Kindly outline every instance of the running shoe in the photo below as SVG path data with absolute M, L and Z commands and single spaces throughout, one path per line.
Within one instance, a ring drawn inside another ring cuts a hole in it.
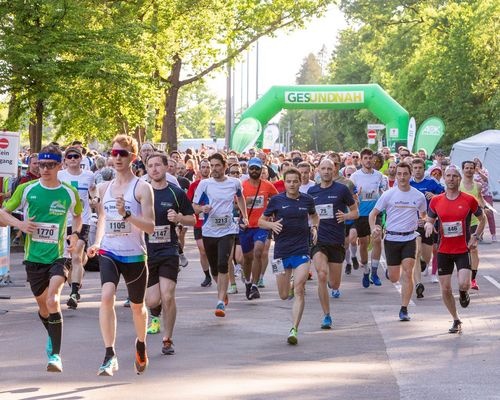
M 182 268 L 184 268 L 188 266 L 189 264 L 189 262 L 187 258 L 184 254 L 180 254 L 179 257 L 179 261 Z
M 239 276 L 241 272 L 242 268 L 240 264 L 236 263 L 234 266 L 234 273 L 235 277 Z
M 354 270 L 357 270 L 359 267 L 359 263 L 357 259 L 357 257 L 352 257 L 352 265 Z
M 346 264 L 345 269 L 345 274 L 350 275 L 352 270 L 352 265 L 350 264 Z
M 257 286 L 259 288 L 265 288 L 265 286 L 264 281 L 262 276 L 258 281 Z
M 420 259 L 420 262 L 421 272 L 424 272 L 427 268 L 427 266 L 424 260 Z
M 374 284 L 376 286 L 381 286 L 382 284 L 382 283 L 377 273 L 372 273 L 370 276 L 370 283 Z
M 205 277 L 204 281 L 201 283 L 201 287 L 210 287 L 212 284 L 212 279 L 209 277 Z
M 399 316 L 400 321 L 407 322 L 405 321 L 410 321 L 411 319 L 407 311 L 400 310 L 399 315 Z
M 364 288 L 368 288 L 370 285 L 370 274 L 368 273 L 364 274 L 363 273 L 362 284 Z
M 340 290 L 336 289 L 338 290 L 333 289 L 331 292 L 331 296 L 332 298 L 336 298 L 336 299 L 340 298 L 341 294 Z
M 467 291 L 460 291 L 459 298 L 460 305 L 464 308 L 465 308 L 469 305 L 470 301 L 470 297 Z
M 69 309 L 76 309 L 78 305 L 78 301 L 77 296 L 76 294 L 71 294 L 67 302 L 67 305 Z
M 175 351 L 173 341 L 169 338 L 165 339 L 164 339 L 162 343 L 162 354 L 167 355 L 171 355 L 175 354 Z
M 158 334 L 160 331 L 161 324 L 160 322 L 160 318 L 156 317 L 152 317 L 151 320 L 151 322 L 147 330 L 147 334 Z
M 479 287 L 478 287 L 476 279 L 472 279 L 471 282 L 471 289 L 475 290 L 479 290 Z
M 130 300 L 128 297 L 125 302 L 123 304 L 124 307 L 129 308 L 130 308 Z
M 50 336 L 49 337 L 48 335 L 45 349 L 46 351 L 47 357 L 50 357 L 52 354 L 52 344 Z
M 99 376 L 113 376 L 115 372 L 119 370 L 117 357 L 116 355 L 104 361 L 102 365 L 99 368 L 97 374 Z
M 289 290 L 288 299 L 288 300 L 292 300 L 294 297 L 294 288 L 292 285 Z
M 457 333 L 461 333 L 462 329 L 462 324 L 460 320 L 454 320 L 454 321 L 451 328 L 447 331 L 449 331 L 449 333 L 453 334 Z
M 331 329 L 332 327 L 332 319 L 330 315 L 328 314 L 326 314 L 323 319 L 321 326 L 321 329 Z
M 231 284 L 229 288 L 228 289 L 227 293 L 230 294 L 236 294 L 238 293 L 237 286 L 236 284 Z
M 418 283 L 416 286 L 415 290 L 416 292 L 417 298 L 424 298 L 424 295 L 423 295 L 425 288 L 423 284 L 422 283 Z
M 146 353 L 145 351 L 144 358 L 141 358 L 137 350 L 136 351 L 134 365 L 134 367 L 136 374 L 140 375 L 144 373 L 148 366 L 149 361 Z
M 257 286 L 253 284 L 251 287 L 250 292 L 248 298 L 249 300 L 258 299 L 260 298 L 260 293 Z
M 492 235 L 491 239 L 493 243 L 494 241 L 494 243 L 498 242 L 496 235 Z
M 289 332 L 289 334 L 287 338 L 287 343 L 291 345 L 295 345 L 298 343 L 297 336 L 297 329 L 295 328 L 291 328 Z
M 308 273 L 308 280 L 313 280 L 313 274 L 310 270 Z
M 432 274 L 431 277 L 431 282 L 434 283 L 439 283 L 439 279 L 437 275 L 436 274 Z
M 57 354 L 51 354 L 48 358 L 47 371 L 50 372 L 62 372 L 62 362 L 61 357 Z
M 217 305 L 215 311 L 215 316 L 220 317 L 225 317 L 225 308 L 224 304 L 220 303 L 218 304 Z
M 250 283 L 245 283 L 246 293 L 246 297 L 249 301 L 250 299 L 250 294 L 252 286 L 252 284 Z

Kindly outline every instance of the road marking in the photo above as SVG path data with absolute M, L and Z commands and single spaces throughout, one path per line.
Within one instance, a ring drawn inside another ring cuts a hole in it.
M 499 289 L 500 289 L 500 283 L 493 278 L 489 276 L 482 276 L 486 279 L 496 287 Z

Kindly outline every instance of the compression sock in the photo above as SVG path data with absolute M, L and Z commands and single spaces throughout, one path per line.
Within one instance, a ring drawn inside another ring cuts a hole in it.
M 205 270 L 207 271 L 204 271 L 206 278 L 211 280 L 211 277 L 209 269 Z
M 347 247 L 346 251 L 345 252 L 345 260 L 347 264 L 351 264 L 352 260 L 351 261 L 351 256 L 350 247 Z
M 372 274 L 376 275 L 377 273 L 378 268 L 379 264 L 379 260 L 376 260 L 372 259 L 371 264 L 371 266 Z
M 112 346 L 110 347 L 106 347 L 106 351 L 104 360 L 104 364 L 115 355 L 114 347 Z
M 48 323 L 48 318 L 44 318 L 39 312 L 38 315 L 39 317 L 42 322 L 42 323 L 47 331 L 48 331 L 49 327 L 48 329 L 49 321 Z
M 472 280 L 475 280 L 477 275 L 477 270 L 472 270 Z
M 71 285 L 71 294 L 77 294 L 80 288 L 80 284 L 75 282 L 74 281 Z
M 50 313 L 48 319 L 48 333 L 50 337 L 52 345 L 52 354 L 60 354 L 61 343 L 62 337 L 62 332 L 63 322 L 61 313 Z
M 161 303 L 160 305 L 156 306 L 157 307 L 152 307 L 150 308 L 150 312 L 152 317 L 156 317 L 156 318 L 160 317 L 162 309 Z
M 137 339 L 136 344 L 136 349 L 138 353 L 141 360 L 143 360 L 145 359 L 145 355 L 146 349 L 145 342 L 142 342 Z

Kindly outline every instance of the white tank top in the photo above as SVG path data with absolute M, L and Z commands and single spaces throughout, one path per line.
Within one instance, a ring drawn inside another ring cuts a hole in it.
M 112 195 L 112 190 L 115 180 L 112 180 L 108 186 L 103 197 L 103 206 L 105 213 L 105 233 L 101 242 L 100 254 L 109 256 L 120 262 L 129 263 L 145 261 L 147 252 L 145 243 L 144 232 L 128 221 L 124 220 L 122 216 L 117 213 L 116 206 L 116 200 Z M 142 217 L 142 209 L 140 204 L 135 197 L 135 190 L 140 178 L 134 177 L 129 184 L 123 196 L 125 203 L 125 209 L 135 216 Z

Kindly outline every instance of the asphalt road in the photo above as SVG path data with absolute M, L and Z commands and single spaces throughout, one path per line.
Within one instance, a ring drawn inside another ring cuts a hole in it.
M 97 273 L 86 273 L 80 306 L 74 312 L 63 307 L 64 329 L 62 353 L 64 372 L 60 374 L 47 373 L 44 349 L 46 334 L 36 314 L 35 302 L 27 285 L 20 254 L 14 254 L 12 276 L 19 287 L 0 287 L 0 296 L 11 296 L 11 300 L 0 300 L 0 322 L 0 399 L 205 399 L 477 399 L 500 399 L 500 270 L 498 266 L 500 243 L 489 244 L 490 238 L 486 234 L 485 243 L 480 245 L 481 264 L 478 277 L 479 291 L 471 293 L 471 305 L 460 312 L 465 327 L 461 336 L 446 333 L 452 321 L 441 301 L 439 286 L 424 278 L 426 288 L 424 300 L 414 298 L 409 310 L 413 320 L 405 324 L 398 321 L 400 298 L 397 287 L 384 279 L 381 287 L 361 288 L 361 270 L 343 278 L 341 299 L 330 299 L 335 328 L 327 332 L 320 329 L 322 314 L 318 299 L 316 277 L 307 283 L 305 312 L 299 331 L 299 345 L 286 345 L 286 337 L 291 326 L 291 301 L 280 301 L 272 274 L 268 270 L 261 300 L 246 301 L 242 282 L 238 280 L 239 294 L 231 295 L 226 318 L 216 318 L 213 313 L 216 302 L 216 288 L 201 288 L 202 275 L 194 243 L 190 239 L 186 251 L 191 264 L 181 271 L 177 292 L 178 315 L 174 338 L 176 352 L 174 356 L 161 356 L 161 335 L 148 336 L 149 370 L 142 376 L 135 375 L 133 369 L 134 343 L 135 338 L 130 310 L 121 306 L 127 292 L 123 283 L 119 285 L 117 308 L 118 330 L 116 347 L 121 369 L 112 377 L 99 377 L 95 375 L 104 353 L 98 322 L 99 278 Z M 69 288 L 64 288 L 63 301 L 69 296 Z

